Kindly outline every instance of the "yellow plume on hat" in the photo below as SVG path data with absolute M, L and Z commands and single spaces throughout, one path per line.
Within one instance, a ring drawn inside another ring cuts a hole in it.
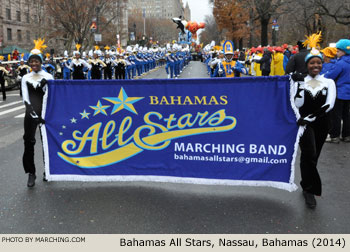
M 32 49 L 36 49 L 38 50 L 42 53 L 47 47 L 44 43 L 45 43 L 45 39 L 38 38 L 37 40 L 34 40 L 34 48 Z
M 4 60 L 4 56 L 0 55 L 0 60 L 3 61 Z
M 81 47 L 81 44 L 76 44 L 76 48 L 78 52 L 79 51 Z
M 110 47 L 108 45 L 103 48 L 106 50 L 110 50 Z
M 50 58 L 50 53 L 46 53 L 46 58 Z
M 100 49 L 98 45 L 96 45 L 94 46 L 95 50 L 99 50 Z
M 217 45 L 213 47 L 214 50 L 219 51 L 223 50 L 223 47 L 218 45 Z
M 306 36 L 307 39 L 304 43 L 303 41 L 303 45 L 306 47 L 309 46 L 311 48 L 315 48 L 321 45 L 320 44 L 320 43 L 322 39 L 321 34 L 321 30 L 319 33 L 315 33 L 309 36 Z

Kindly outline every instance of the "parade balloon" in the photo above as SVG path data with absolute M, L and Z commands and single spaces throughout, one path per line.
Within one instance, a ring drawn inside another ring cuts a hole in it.
M 196 21 L 188 21 L 186 26 L 184 27 L 187 29 L 192 33 L 192 37 L 195 39 L 197 39 L 197 34 L 196 34 L 199 29 L 201 29 L 205 28 L 205 23 L 202 23 L 202 22 L 198 24 Z

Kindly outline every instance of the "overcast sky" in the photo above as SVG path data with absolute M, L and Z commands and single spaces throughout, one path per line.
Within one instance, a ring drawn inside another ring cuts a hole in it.
M 187 3 L 188 1 L 191 12 L 191 21 L 202 22 L 204 22 L 205 15 L 208 15 L 212 13 L 212 9 L 209 4 L 208 2 L 210 1 L 206 0 L 183 0 L 184 6 L 186 6 L 186 1 Z

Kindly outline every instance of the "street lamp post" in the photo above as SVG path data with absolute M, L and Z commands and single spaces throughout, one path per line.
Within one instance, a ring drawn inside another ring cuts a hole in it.
M 277 19 L 273 20 L 272 29 L 272 45 L 275 46 L 277 41 L 277 32 L 279 29 L 279 25 L 277 24 L 277 20 L 275 20 Z
M 137 41 L 136 34 L 136 23 L 133 24 L 134 31 L 134 35 L 135 43 Z

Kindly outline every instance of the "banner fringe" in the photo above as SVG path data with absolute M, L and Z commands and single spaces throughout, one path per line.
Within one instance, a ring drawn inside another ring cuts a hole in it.
M 252 186 L 271 187 L 286 190 L 290 192 L 297 190 L 298 187 L 293 183 L 278 182 L 270 181 L 255 181 L 233 180 L 208 179 L 200 178 L 187 178 L 164 176 L 136 176 L 132 175 L 128 176 L 93 176 L 93 177 L 86 175 L 47 175 L 48 181 L 69 181 L 92 182 L 113 182 L 117 181 L 124 182 L 151 182 L 182 183 L 189 184 L 212 185 L 237 186 Z

